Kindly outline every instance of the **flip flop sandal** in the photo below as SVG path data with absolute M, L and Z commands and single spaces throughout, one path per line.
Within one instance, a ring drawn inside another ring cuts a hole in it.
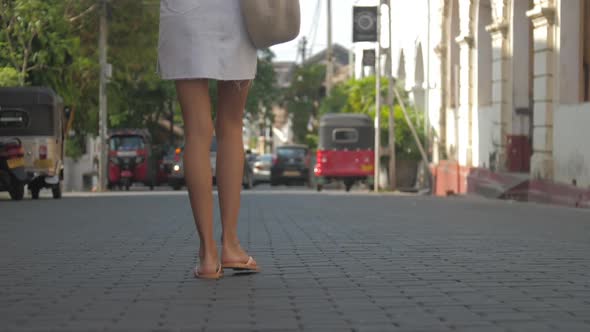
M 208 279 L 217 280 L 223 277 L 223 269 L 221 264 L 219 264 L 217 268 L 216 272 L 212 273 L 203 274 L 198 271 L 198 267 L 195 267 L 193 273 L 194 271 L 194 276 L 197 278 L 204 279 Z
M 236 271 L 258 272 L 260 272 L 260 268 L 257 265 L 252 256 L 249 256 L 249 257 L 246 263 L 222 263 L 222 267 L 225 269 L 232 269 Z

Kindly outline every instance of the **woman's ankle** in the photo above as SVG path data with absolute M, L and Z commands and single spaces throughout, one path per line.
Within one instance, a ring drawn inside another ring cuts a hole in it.
M 206 245 L 202 244 L 201 244 L 199 248 L 199 258 L 202 259 L 217 259 L 218 255 L 218 252 L 217 245 L 214 243 Z
M 222 234 L 221 240 L 222 242 L 222 246 L 225 247 L 236 247 L 240 245 L 240 243 L 237 234 Z

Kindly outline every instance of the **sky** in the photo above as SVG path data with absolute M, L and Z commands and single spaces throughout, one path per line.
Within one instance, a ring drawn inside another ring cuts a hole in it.
M 302 37 L 306 36 L 308 40 L 308 53 L 311 47 L 312 55 L 326 48 L 327 44 L 327 0 L 300 0 L 301 10 L 301 31 L 299 36 L 293 41 L 272 47 L 273 52 L 276 54 L 276 61 L 295 61 L 297 57 L 298 44 Z M 355 3 L 362 4 L 367 4 L 367 0 L 332 0 L 333 26 L 332 34 L 333 42 L 348 47 L 352 47 L 352 8 Z M 320 15 L 315 25 L 314 18 L 319 2 Z M 314 40 L 314 26 L 317 26 L 317 32 Z
M 271 47 L 276 56 L 275 61 L 301 61 L 298 57 L 298 44 L 305 35 L 308 41 L 308 57 L 325 49 L 327 45 L 327 0 L 299 0 L 301 7 L 301 28 L 300 35 L 293 41 Z M 332 0 L 332 33 L 333 43 L 339 44 L 354 51 L 360 52 L 364 49 L 376 47 L 373 43 L 352 43 L 352 18 L 353 6 L 376 6 L 380 0 Z M 411 26 L 416 17 L 406 13 L 425 14 L 425 1 L 392 0 L 392 18 L 394 22 L 394 31 L 396 26 L 400 27 Z M 394 48 L 399 48 L 415 43 L 416 33 L 408 33 L 404 30 L 399 33 L 394 33 L 392 43 Z M 382 45 L 387 48 L 387 32 L 385 31 L 382 37 Z M 387 26 L 387 21 L 382 21 L 383 26 Z M 316 11 L 319 7 L 319 13 L 316 17 Z

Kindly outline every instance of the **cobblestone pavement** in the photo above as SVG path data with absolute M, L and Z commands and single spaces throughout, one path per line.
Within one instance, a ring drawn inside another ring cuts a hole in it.
M 59 201 L 49 200 L 13 202 L 0 199 L 0 330 L 9 331 L 411 331 L 590 331 L 590 215 L 588 211 L 494 201 L 384 195 L 267 191 L 244 193 L 240 227 L 242 243 L 263 267 L 263 273 L 255 275 L 231 275 L 219 281 L 195 280 L 191 274 L 198 246 L 185 194 L 158 194 L 85 197 L 69 197 Z

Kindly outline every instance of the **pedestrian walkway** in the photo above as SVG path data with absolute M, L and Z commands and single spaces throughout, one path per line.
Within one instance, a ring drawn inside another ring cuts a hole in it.
M 495 201 L 361 194 L 341 195 L 254 191 L 244 195 L 239 231 L 244 245 L 263 267 L 263 273 L 252 275 L 234 275 L 229 272 L 219 281 L 195 280 L 191 274 L 198 246 L 186 197 L 177 195 L 100 196 L 17 202 L 0 201 L 0 331 L 487 331 L 590 331 L 590 215 L 589 211 Z

